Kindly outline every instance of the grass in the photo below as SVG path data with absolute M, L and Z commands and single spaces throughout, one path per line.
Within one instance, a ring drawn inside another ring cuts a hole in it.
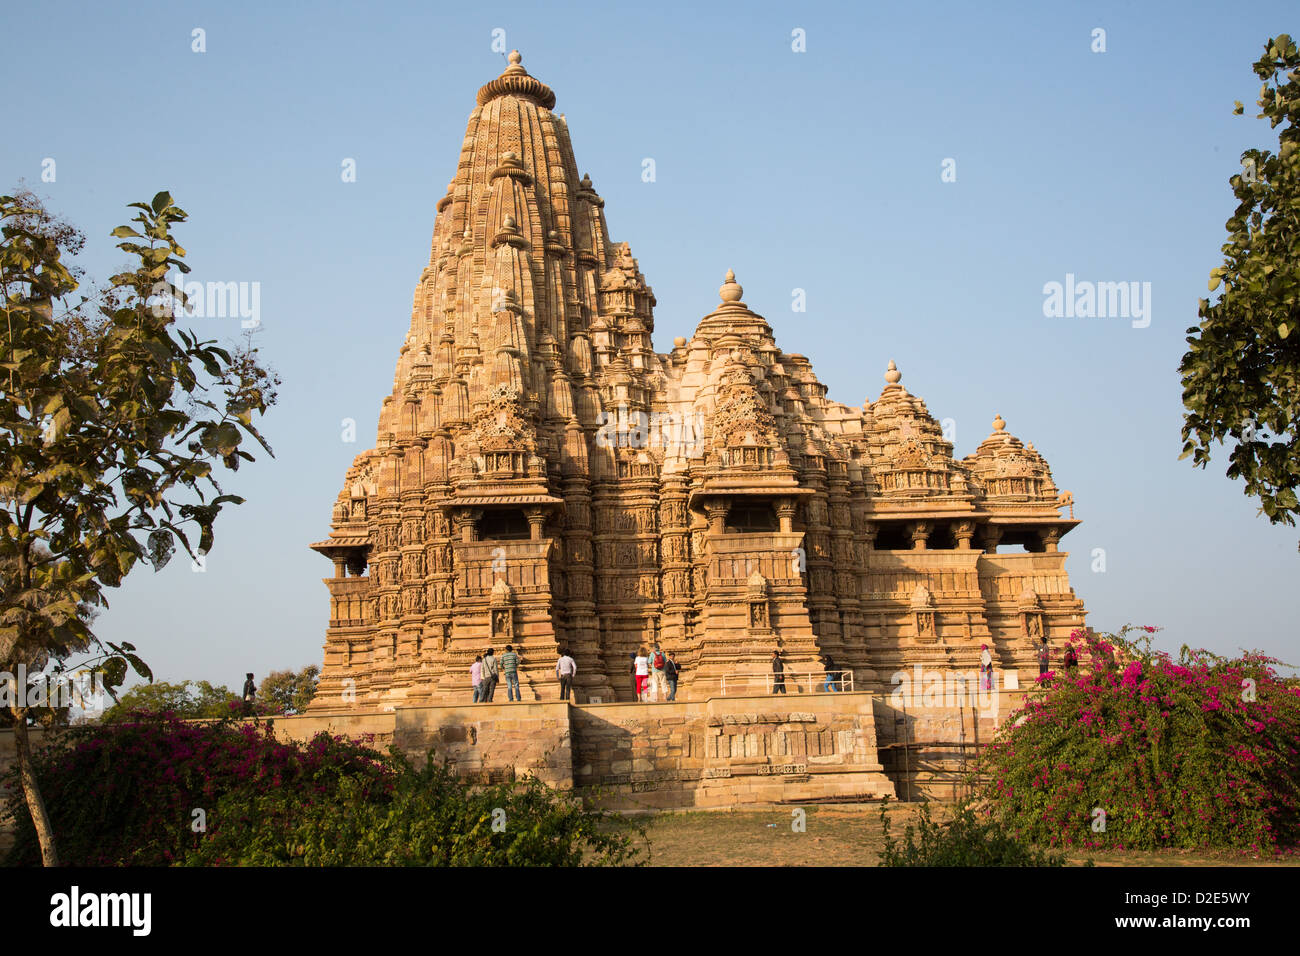
M 807 807 L 805 833 L 792 830 L 792 808 L 752 811 L 710 811 L 658 814 L 638 821 L 646 827 L 650 851 L 648 864 L 654 866 L 876 866 L 883 848 L 878 804 L 851 808 Z M 1072 865 L 1080 865 L 1089 857 L 1098 866 L 1300 866 L 1298 855 L 1281 858 L 1257 858 L 1234 851 L 1167 851 L 1084 853 L 1069 857 Z M 902 828 L 917 814 L 918 804 L 892 805 L 889 812 L 895 840 L 901 837 Z

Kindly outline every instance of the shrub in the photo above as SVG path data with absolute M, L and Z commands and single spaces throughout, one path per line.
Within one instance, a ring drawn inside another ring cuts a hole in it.
M 168 713 L 118 723 L 71 728 L 37 756 L 36 769 L 64 864 L 77 865 L 565 865 L 635 863 L 638 853 L 621 821 L 570 800 L 537 782 L 473 789 L 436 763 L 417 770 L 396 750 L 385 756 L 366 746 L 322 733 L 306 744 L 276 741 L 268 724 L 187 723 Z M 39 864 L 40 853 L 20 789 L 11 784 L 9 802 L 17 824 L 10 864 Z M 198 809 L 204 810 L 201 832 L 193 831 Z
M 238 790 L 221 801 L 216 811 L 220 827 L 184 861 L 189 865 L 336 866 L 561 866 L 639 863 L 640 850 L 632 846 L 631 825 L 572 800 L 534 780 L 477 789 L 467 786 L 445 767 L 430 760 L 419 770 L 396 750 L 390 758 L 396 772 L 392 790 L 367 794 L 347 780 L 332 796 L 303 808 L 289 792 Z
M 186 723 L 170 713 L 142 715 L 134 721 L 73 727 L 36 756 L 36 769 L 63 863 L 73 865 L 167 865 L 179 861 L 202 837 L 192 830 L 196 810 L 204 810 L 208 832 L 212 833 L 214 808 L 230 792 L 282 789 L 307 802 L 333 792 L 344 778 L 368 792 L 390 788 L 393 774 L 377 752 L 324 734 L 304 745 L 276 741 L 268 725 L 237 724 L 225 721 L 210 724 Z M 17 822 L 10 863 L 35 865 L 41 858 L 20 789 L 10 785 L 10 808 Z
M 1064 866 L 1064 855 L 1025 845 L 994 824 L 979 817 L 970 803 L 964 802 L 956 806 L 952 820 L 943 825 L 932 820 L 928 804 L 922 804 L 916 825 L 906 824 L 901 842 L 893 840 L 887 810 L 889 801 L 887 797 L 881 807 L 880 815 L 885 846 L 879 865 L 887 867 L 936 866 L 970 867 L 975 866 Z
M 1177 660 L 1150 647 L 1156 627 L 1124 628 L 1115 636 L 1076 630 L 1070 641 L 1080 652 L 1077 672 L 1054 672 L 1014 718 L 1005 723 L 982 757 L 980 769 L 988 782 L 982 792 L 990 818 L 1019 838 L 1046 845 L 1102 849 L 1235 848 L 1262 851 L 1293 847 L 1300 836 L 1300 688 L 1279 678 L 1272 666 L 1281 662 L 1252 652 L 1231 660 L 1183 646 Z

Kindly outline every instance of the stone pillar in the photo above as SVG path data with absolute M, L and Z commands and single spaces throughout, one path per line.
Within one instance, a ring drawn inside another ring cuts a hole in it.
M 913 550 L 926 550 L 927 542 L 928 537 L 933 527 L 932 522 L 924 521 L 916 521 L 909 524 Z
M 724 499 L 709 499 L 703 504 L 709 520 L 709 533 L 720 535 L 725 533 L 725 522 L 728 511 L 728 502 Z
M 985 554 L 996 554 L 998 545 L 1001 540 L 1003 533 L 1001 526 L 986 524 L 982 529 Z
M 958 550 L 971 550 L 976 527 L 974 521 L 959 521 L 954 524 L 953 529 L 954 536 L 956 540 Z
M 1060 529 L 1057 527 L 1048 527 L 1040 530 L 1039 535 L 1044 551 L 1051 553 L 1057 552 L 1058 550 L 1060 535 Z
M 775 511 L 779 521 L 779 528 L 782 533 L 793 533 L 793 521 L 797 508 L 796 504 L 792 499 L 785 498 L 776 500 Z

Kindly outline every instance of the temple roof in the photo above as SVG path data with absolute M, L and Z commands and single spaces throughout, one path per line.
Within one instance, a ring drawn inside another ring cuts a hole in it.
M 1052 520 L 1057 492 L 1043 457 L 999 428 L 971 455 L 956 461 L 949 436 L 919 398 L 902 385 L 902 373 L 891 358 L 879 396 L 856 407 L 831 400 L 807 356 L 783 352 L 768 321 L 746 303 L 735 272 L 727 268 L 714 306 L 667 355 L 653 352 L 655 297 L 627 243 L 612 239 L 592 178 L 579 172 L 564 118 L 551 112 L 556 94 L 526 71 L 516 50 L 504 71 L 478 91 L 451 182 L 437 203 L 429 260 L 416 285 L 410 323 L 379 418 L 377 447 L 356 457 L 346 487 L 363 487 L 368 499 L 395 495 L 420 484 L 439 483 L 438 500 L 479 507 L 558 504 L 563 480 L 582 475 L 599 482 L 683 475 L 693 484 L 689 497 L 786 494 L 794 498 L 834 477 L 860 488 L 870 514 L 977 511 Z M 355 534 L 354 508 L 344 493 L 335 509 L 335 536 Z M 648 434 L 651 415 L 674 422 L 672 435 Z

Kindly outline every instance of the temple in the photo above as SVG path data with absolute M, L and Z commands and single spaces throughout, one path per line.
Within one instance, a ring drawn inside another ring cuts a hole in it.
M 974 670 L 982 643 L 990 646 L 999 670 L 1033 672 L 1040 637 L 1058 641 L 1083 624 L 1085 609 L 1070 587 L 1059 542 L 1075 525 L 1072 497 L 1058 491 L 1044 457 L 1009 433 L 1000 416 L 974 453 L 958 460 L 941 427 L 889 360 L 879 396 L 856 407 L 829 400 L 807 357 L 782 351 L 767 320 L 744 303 L 742 287 L 730 271 L 691 339 L 676 338 L 667 354 L 652 348 L 654 296 L 627 244 L 610 240 L 602 200 L 576 164 L 564 115 L 553 112 L 556 96 L 511 54 L 507 70 L 479 90 L 453 179 L 437 206 L 428 266 L 420 276 L 391 394 L 383 399 L 376 447 L 356 457 L 333 508 L 329 539 L 310 545 L 333 562 L 323 672 L 313 710 L 469 702 L 469 665 L 489 645 L 519 649 L 524 700 L 556 700 L 556 650 L 567 646 L 577 661 L 576 704 L 633 700 L 628 656 L 657 640 L 683 664 L 680 700 L 763 691 L 773 648 L 782 650 L 793 689 L 811 689 L 828 653 L 858 691 L 889 692 L 892 674 L 916 666 Z

